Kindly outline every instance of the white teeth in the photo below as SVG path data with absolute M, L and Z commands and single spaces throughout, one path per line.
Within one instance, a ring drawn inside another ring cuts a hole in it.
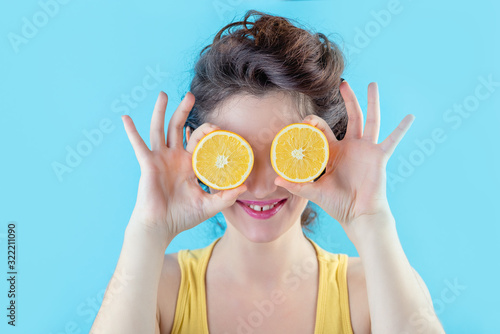
M 262 207 L 258 205 L 249 205 L 250 208 L 256 211 L 266 211 L 273 208 L 277 202 L 270 205 L 267 205 Z
M 256 211 L 266 211 L 271 209 L 274 208 L 275 205 L 279 203 L 279 201 L 276 202 L 268 205 L 263 206 L 247 204 L 246 205 L 252 209 Z
M 258 205 L 250 205 L 251 208 L 256 211 L 261 211 L 261 207 Z

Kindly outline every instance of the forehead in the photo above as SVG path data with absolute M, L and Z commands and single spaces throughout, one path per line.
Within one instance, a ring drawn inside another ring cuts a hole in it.
M 207 118 L 207 122 L 213 123 L 222 129 L 234 132 L 240 135 L 244 138 L 253 146 L 257 146 L 260 144 L 270 144 L 277 133 L 284 127 L 289 124 L 302 121 L 301 113 L 297 101 L 287 94 L 279 92 L 273 92 L 261 97 L 245 94 L 236 95 L 229 98 Z

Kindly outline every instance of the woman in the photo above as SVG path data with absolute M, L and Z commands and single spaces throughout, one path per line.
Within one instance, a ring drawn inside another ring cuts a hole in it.
M 99 333 L 444 333 L 425 284 L 409 263 L 400 244 L 386 194 L 386 163 L 413 121 L 413 115 L 407 115 L 385 140 L 377 145 L 380 123 L 378 89 L 376 83 L 369 84 L 367 120 L 363 131 L 363 115 L 353 91 L 340 77 L 344 67 L 343 56 L 339 49 L 322 34 L 312 34 L 291 24 L 287 19 L 249 10 L 243 21 L 227 25 L 216 36 L 213 43 L 202 50 L 191 86 L 170 120 L 165 140 L 164 122 L 167 99 L 166 93 L 160 92 L 152 117 L 150 135 L 151 150 L 146 146 L 129 116 L 121 117 L 141 168 L 137 201 L 125 234 L 122 252 L 91 332 Z M 217 129 L 225 129 L 239 134 L 249 142 L 255 154 L 254 168 L 245 183 L 231 191 L 202 190 L 191 166 L 191 155 L 196 145 L 203 136 Z M 305 122 L 315 126 L 325 133 L 330 145 L 330 160 L 323 175 L 314 182 L 303 184 L 290 183 L 276 175 L 271 165 L 269 153 L 273 137 L 282 127 L 295 122 Z M 360 258 L 326 252 L 302 233 L 315 215 L 307 205 L 310 200 L 339 222 L 358 251 Z M 176 235 L 214 216 L 221 211 L 228 223 L 224 235 L 205 248 L 164 255 L 165 250 Z

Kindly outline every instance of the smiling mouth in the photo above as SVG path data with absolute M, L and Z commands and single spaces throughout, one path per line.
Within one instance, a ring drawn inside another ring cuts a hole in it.
M 244 211 L 252 217 L 258 219 L 267 219 L 273 216 L 281 210 L 287 200 L 286 197 L 285 199 L 272 203 L 263 206 L 251 204 L 246 204 L 240 201 L 236 202 L 242 207 Z
M 255 211 L 260 212 L 269 210 L 273 208 L 277 205 L 285 201 L 287 199 L 283 199 L 283 200 L 272 203 L 267 205 L 259 206 L 260 205 L 247 204 L 240 202 L 241 203 L 244 205 L 245 205 Z

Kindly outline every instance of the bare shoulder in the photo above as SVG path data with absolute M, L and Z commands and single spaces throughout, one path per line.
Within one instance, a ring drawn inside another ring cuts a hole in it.
M 171 253 L 169 254 L 165 254 L 160 278 L 157 297 L 157 318 L 160 324 L 160 333 L 170 333 L 173 325 L 177 300 L 181 279 L 181 270 L 178 263 L 177 253 Z
M 347 268 L 347 280 L 349 300 L 349 307 L 350 311 L 352 328 L 354 333 L 371 333 L 370 327 L 371 327 L 367 292 L 365 274 L 361 259 L 358 257 L 349 257 Z

